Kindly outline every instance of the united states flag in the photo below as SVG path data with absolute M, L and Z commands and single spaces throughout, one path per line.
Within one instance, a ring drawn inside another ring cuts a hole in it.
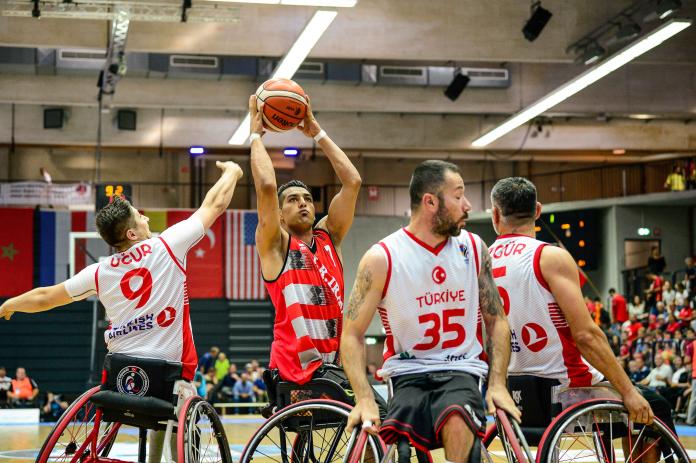
M 226 286 L 225 290 L 226 298 L 234 300 L 246 300 L 265 299 L 266 291 L 264 286 L 259 258 L 256 251 L 255 242 L 255 233 L 258 222 L 257 212 L 253 211 L 234 210 L 226 212 Z

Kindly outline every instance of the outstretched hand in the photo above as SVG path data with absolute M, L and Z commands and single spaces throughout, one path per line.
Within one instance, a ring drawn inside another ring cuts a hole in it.
M 226 161 L 222 162 L 220 161 L 216 161 L 216 166 L 224 172 L 228 171 L 236 175 L 237 180 L 243 176 L 243 172 L 240 166 L 236 163 L 232 161 Z
M 297 128 L 306 136 L 312 138 L 319 134 L 321 130 L 321 128 L 315 118 L 312 110 L 310 98 L 307 94 L 305 97 L 307 101 L 307 108 L 305 118 L 301 124 Z
M 10 320 L 10 319 L 14 313 L 14 311 L 8 306 L 8 302 L 7 301 L 1 305 L 0 308 L 0 318 L 4 318 L 6 320 Z

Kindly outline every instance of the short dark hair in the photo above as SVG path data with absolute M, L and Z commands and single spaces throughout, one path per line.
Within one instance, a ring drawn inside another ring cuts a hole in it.
M 609 291 L 609 293 L 616 293 L 616 292 L 615 288 L 610 288 Z
M 293 187 L 299 187 L 303 188 L 308 191 L 311 196 L 311 190 L 306 184 L 299 180 L 290 180 L 290 181 L 282 185 L 278 189 L 278 197 L 281 207 L 283 200 L 283 194 L 286 189 Z
M 133 224 L 132 209 L 130 202 L 119 197 L 114 196 L 112 201 L 98 212 L 96 216 L 96 226 L 99 233 L 103 240 L 112 247 L 116 247 L 125 240 L 125 231 Z
M 418 165 L 414 171 L 409 186 L 409 192 L 412 210 L 419 207 L 425 193 L 438 194 L 445 180 L 445 173 L 448 171 L 459 174 L 459 169 L 455 164 L 440 160 L 427 160 Z
M 525 219 L 534 218 L 536 212 L 537 194 L 536 188 L 532 182 L 525 178 L 521 177 L 509 177 L 498 181 L 494 186 L 491 192 L 491 203 L 500 210 L 503 217 L 511 217 L 517 219 Z

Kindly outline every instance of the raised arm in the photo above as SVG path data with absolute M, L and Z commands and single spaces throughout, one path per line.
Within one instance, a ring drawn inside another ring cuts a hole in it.
M 59 306 L 65 305 L 73 301 L 73 300 L 66 290 L 64 282 L 53 286 L 36 288 L 16 297 L 7 300 L 0 307 L 0 318 L 4 317 L 8 321 L 15 312 L 34 313 L 47 311 Z
M 367 380 L 364 337 L 367 329 L 376 312 L 377 306 L 381 299 L 387 272 L 387 263 L 385 257 L 377 249 L 373 248 L 364 255 L 359 265 L 355 282 L 344 316 L 344 322 L 340 348 L 342 364 L 355 394 L 356 405 L 351 412 L 348 421 L 348 432 L 355 426 L 370 420 L 374 424 L 368 431 L 375 434 L 380 426 L 379 413 L 372 389 Z
M 284 232 L 281 227 L 276 178 L 272 162 L 261 139 L 264 132 L 261 112 L 256 107 L 256 96 L 252 95 L 249 100 L 249 109 L 251 116 L 251 132 L 252 136 L 251 149 L 251 165 L 257 200 L 258 224 L 256 232 L 256 245 L 261 261 L 262 273 L 267 277 L 273 278 L 282 270 L 283 252 L 283 242 Z
M 501 408 L 506 411 L 519 422 L 521 418 L 521 413 L 510 396 L 507 387 L 507 373 L 510 357 L 510 330 L 497 287 L 494 282 L 492 274 L 491 258 L 486 245 L 482 243 L 481 266 L 478 279 L 479 287 L 479 304 L 486 331 L 486 349 L 489 361 L 488 386 L 486 400 L 489 413 L 493 413 L 496 407 Z
M 216 166 L 221 169 L 222 175 L 208 192 L 198 210 L 194 213 L 201 221 L 205 230 L 209 229 L 217 219 L 217 218 L 223 214 L 229 205 L 233 196 L 238 180 L 242 177 L 243 173 L 239 165 L 231 161 L 223 162 L 216 161 Z
M 362 181 L 359 173 L 346 154 L 331 140 L 329 136 L 325 135 L 319 140 L 318 144 L 329 160 L 341 184 L 341 189 L 331 201 L 327 216 L 317 224 L 317 228 L 326 229 L 332 238 L 334 245 L 338 247 L 348 233 L 354 218 L 357 199 Z M 308 106 L 306 117 L 300 129 L 306 136 L 314 138 L 322 131 L 313 114 L 308 96 Z
M 587 361 L 604 375 L 618 391 L 621 395 L 632 420 L 639 422 L 652 422 L 653 416 L 651 408 L 635 388 L 616 360 L 614 355 L 603 332 L 593 321 L 585 306 L 580 287 L 577 267 L 571 255 L 563 249 L 551 246 L 545 246 L 541 253 L 540 262 L 541 272 L 566 319 L 570 328 L 571 334 L 580 352 Z

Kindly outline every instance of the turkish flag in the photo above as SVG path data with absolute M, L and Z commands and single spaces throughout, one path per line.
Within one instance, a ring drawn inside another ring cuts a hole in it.
M 0 208 L 0 223 L 6 224 L 0 230 L 0 272 L 3 276 L 0 280 L 0 297 L 11 297 L 33 289 L 33 272 L 34 260 L 33 245 L 34 211 L 29 209 Z
M 202 239 L 189 251 L 186 261 L 187 284 L 190 298 L 223 298 L 223 237 L 222 218 L 218 218 Z M 189 217 L 194 212 L 189 210 L 170 210 L 167 214 L 167 227 L 171 226 Z

